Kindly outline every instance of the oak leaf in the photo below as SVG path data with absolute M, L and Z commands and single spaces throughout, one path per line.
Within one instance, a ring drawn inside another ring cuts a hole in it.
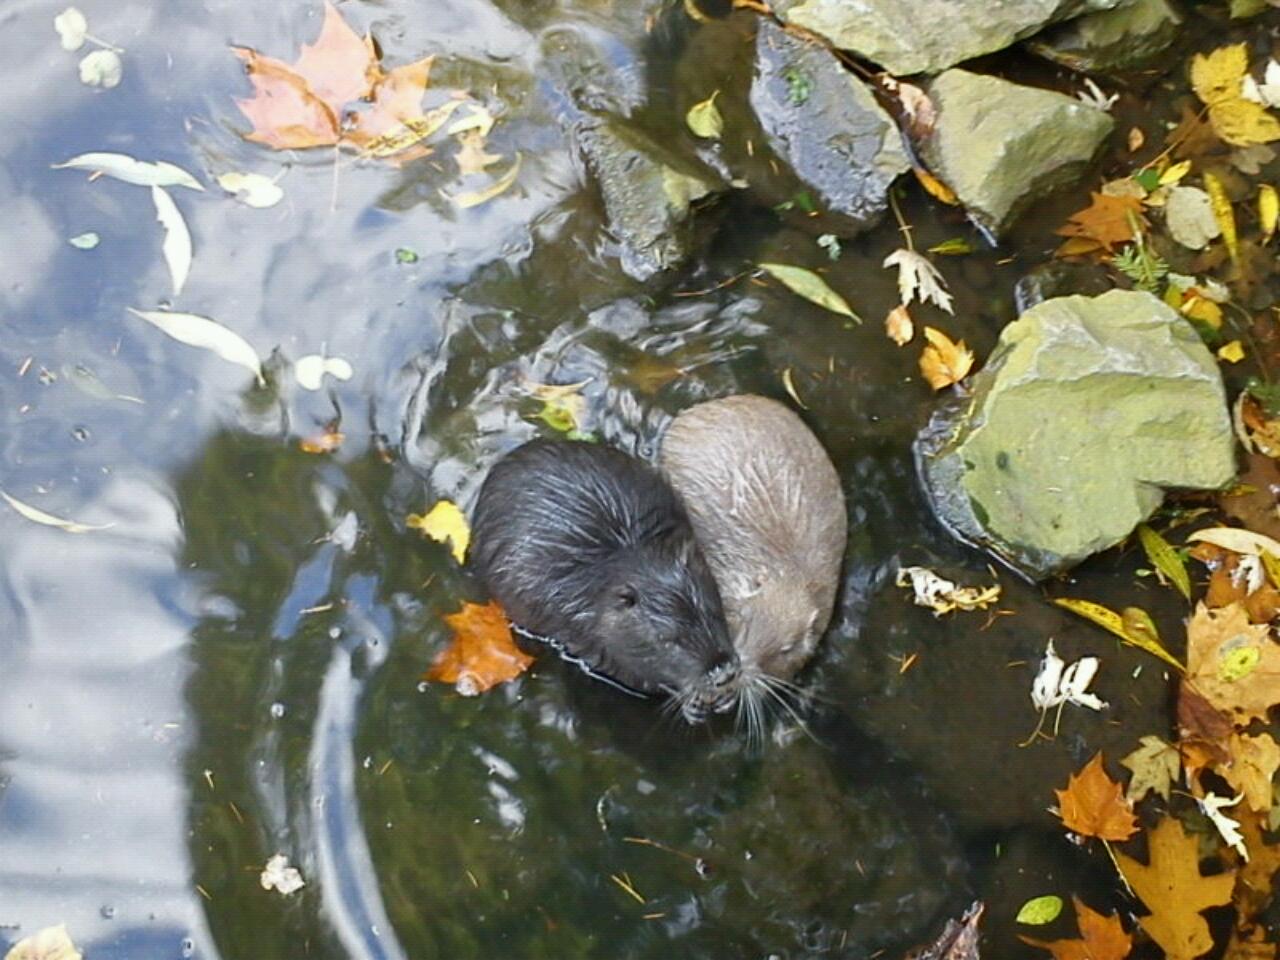
M 1066 790 L 1056 790 L 1059 806 L 1059 815 L 1068 829 L 1082 836 L 1118 841 L 1126 840 L 1138 830 L 1137 821 L 1119 783 L 1110 779 L 1104 770 L 1102 753 L 1098 752 L 1078 773 L 1071 776 Z
M 1213 610 L 1200 602 L 1188 626 L 1188 682 L 1216 709 L 1233 715 L 1237 723 L 1246 723 L 1254 719 L 1265 720 L 1270 708 L 1280 702 L 1280 645 L 1272 640 L 1267 626 L 1251 624 L 1243 607 L 1237 603 Z
M 461 695 L 474 696 L 520 675 L 533 663 L 533 658 L 516 647 L 504 610 L 495 602 L 483 605 L 465 602 L 459 612 L 445 616 L 444 620 L 454 632 L 452 643 L 437 655 L 425 675 L 425 679 L 454 684 Z
M 1091 205 L 1075 213 L 1055 233 L 1070 239 L 1057 252 L 1060 257 L 1103 250 L 1111 252 L 1115 246 L 1136 240 L 1134 225 L 1146 226 L 1141 199 L 1134 196 L 1115 196 L 1093 192 Z
M 1240 830 L 1250 854 L 1249 860 L 1239 864 L 1233 901 L 1237 911 L 1237 924 L 1255 919 L 1270 905 L 1273 895 L 1273 878 L 1280 866 L 1280 845 L 1267 844 L 1264 834 L 1265 815 L 1242 809 L 1239 814 Z
M 1165 952 L 1169 960 L 1192 960 L 1211 949 L 1213 944 L 1208 925 L 1199 911 L 1230 902 L 1235 881 L 1235 871 L 1202 877 L 1199 868 L 1199 840 L 1194 836 L 1188 836 L 1177 818 L 1167 817 L 1148 833 L 1149 863 L 1143 864 L 1121 853 L 1114 855 L 1123 878 L 1151 913 L 1138 919 L 1142 927 Z
M 1153 792 L 1168 801 L 1172 784 L 1176 782 L 1181 765 L 1181 759 L 1177 749 L 1157 736 L 1149 735 L 1140 738 L 1140 746 L 1120 761 L 1121 765 L 1132 771 L 1133 775 L 1126 789 L 1126 797 L 1133 804 L 1145 797 L 1148 792 Z
M 1025 943 L 1048 950 L 1056 960 L 1123 960 L 1132 949 L 1132 937 L 1124 929 L 1118 915 L 1105 916 L 1091 909 L 1077 897 L 1073 897 L 1081 939 L 1070 940 L 1043 941 L 1023 936 L 1018 937 Z

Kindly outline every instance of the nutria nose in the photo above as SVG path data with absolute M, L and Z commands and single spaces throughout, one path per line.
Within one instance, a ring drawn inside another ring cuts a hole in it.
M 709 685 L 718 690 L 732 686 L 737 680 L 740 673 L 740 665 L 738 659 L 734 658 L 723 662 L 709 670 L 706 677 Z

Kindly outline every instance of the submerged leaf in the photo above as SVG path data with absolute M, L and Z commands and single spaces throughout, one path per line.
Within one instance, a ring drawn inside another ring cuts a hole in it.
M 1141 524 L 1138 528 L 1139 538 L 1148 558 L 1160 573 L 1170 581 L 1186 599 L 1190 600 L 1191 594 L 1190 578 L 1182 556 L 1158 533 L 1146 524 Z
M 127 307 L 130 312 L 158 328 L 172 338 L 189 345 L 211 351 L 226 361 L 240 365 L 253 372 L 260 384 L 265 382 L 262 371 L 260 359 L 250 344 L 238 334 L 214 320 L 194 314 L 162 311 L 142 311 Z
M 283 854 L 276 854 L 269 859 L 262 870 L 259 878 L 261 887 L 265 890 L 276 890 L 283 895 L 290 895 L 305 886 L 305 882 L 297 868 L 290 866 L 287 856 Z
M 509 170 L 487 188 L 478 191 L 459 194 L 448 198 L 459 208 L 466 209 L 482 204 L 496 197 L 507 190 L 515 183 L 521 164 L 521 154 L 517 152 L 513 163 Z
M 794 293 L 827 310 L 847 317 L 861 324 L 861 319 L 851 308 L 845 299 L 833 290 L 819 275 L 808 269 L 779 263 L 762 263 L 758 265 Z
M 686 115 L 686 122 L 690 130 L 697 136 L 708 139 L 719 139 L 723 132 L 724 123 L 723 118 L 714 101 L 720 91 L 715 91 L 705 100 L 694 104 L 688 111 Z

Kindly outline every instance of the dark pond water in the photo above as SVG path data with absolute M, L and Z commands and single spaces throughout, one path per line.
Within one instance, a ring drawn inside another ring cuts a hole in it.
M 524 158 L 517 185 L 494 201 L 460 212 L 440 196 L 462 188 L 447 152 L 407 168 L 269 151 L 244 142 L 233 98 L 249 94 L 232 42 L 288 58 L 320 28 L 315 3 L 86 1 L 91 33 L 126 48 L 124 82 L 109 92 L 82 87 L 51 26 L 61 3 L 7 0 L 0 9 L 3 144 L 0 158 L 0 489 L 45 511 L 112 528 L 77 536 L 0 511 L 0 945 L 63 921 L 91 958 L 863 957 L 899 954 L 977 897 L 986 900 L 991 955 L 1034 955 L 1015 940 L 1012 915 L 1029 896 L 1086 892 L 1099 910 L 1123 904 L 1104 857 L 1071 846 L 1046 808 L 1070 771 L 1101 746 L 1114 756 L 1169 725 L 1167 677 L 1049 606 L 1040 593 L 1001 573 L 1008 616 L 934 620 L 891 585 L 898 563 L 932 563 L 970 583 L 991 579 L 985 559 L 953 543 L 931 523 L 915 484 L 908 445 L 933 403 L 910 348 L 893 347 L 878 322 L 896 301 L 895 279 L 879 263 L 901 241 L 893 224 L 845 243 L 836 264 L 815 243 L 823 223 L 771 209 L 800 189 L 761 159 L 727 156 L 752 186 L 731 197 L 690 268 L 644 287 L 627 280 L 601 227 L 600 202 L 565 136 L 566 84 L 601 85 L 684 151 L 698 150 L 679 122 L 688 106 L 719 87 L 733 143 L 755 134 L 741 128 L 751 16 L 696 26 L 674 5 L 603 0 L 467 0 L 346 2 L 343 16 L 374 34 L 390 64 L 439 53 L 433 86 L 468 90 L 499 116 L 489 148 Z M 746 390 L 783 398 L 786 370 L 843 478 L 853 525 L 840 611 L 811 674 L 808 730 L 750 752 L 730 728 L 689 729 L 545 659 L 520 680 L 474 700 L 419 679 L 447 638 L 441 618 L 479 591 L 444 549 L 405 529 L 404 518 L 443 497 L 467 504 L 494 457 L 545 428 L 526 384 L 587 382 L 588 432 L 648 456 L 668 415 L 705 397 Z M 257 389 L 243 369 L 170 340 L 126 312 L 170 302 L 158 227 L 146 189 L 49 167 L 97 149 L 182 164 L 211 189 L 174 192 L 195 237 L 194 270 L 175 308 L 220 319 L 271 359 L 271 387 Z M 1046 258 L 1079 194 L 1039 207 L 1004 248 L 940 262 L 957 302 L 956 318 L 916 311 L 985 354 L 1014 311 L 1013 282 Z M 1068 657 L 1099 653 L 1108 715 L 1065 714 L 1056 740 L 1019 748 L 1036 721 L 1027 693 L 1047 637 Z M 733 276 L 769 259 L 821 268 L 871 322 L 853 327 L 777 288 Z M 1104 601 L 1140 595 L 1172 627 L 1178 612 L 1132 577 L 1140 559 L 1120 552 L 1097 559 L 1066 589 Z M 1143 125 L 1154 155 L 1182 90 L 1153 73 L 1120 84 L 1122 126 Z M 974 231 L 908 186 L 902 200 L 919 248 Z M 229 169 L 283 176 L 281 205 L 250 210 L 212 185 Z M 356 376 L 311 393 L 296 385 L 285 362 L 322 351 L 351 361 Z M 301 869 L 308 886 L 289 898 L 259 887 L 263 863 L 279 852 Z M 1074 90 L 1073 79 L 1010 55 L 989 68 Z M 300 451 L 337 413 L 347 440 L 331 457 Z M 89 230 L 102 236 L 92 251 L 65 242 Z M 1116 154 L 1098 172 L 1133 164 Z

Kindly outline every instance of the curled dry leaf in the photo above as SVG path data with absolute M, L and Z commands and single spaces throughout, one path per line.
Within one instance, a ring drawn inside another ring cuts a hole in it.
M 896 307 L 886 316 L 885 325 L 886 334 L 894 343 L 900 346 L 904 345 L 912 340 L 914 336 L 914 324 L 906 305 L 901 304 Z
M 998 583 L 988 587 L 962 587 L 951 581 L 941 577 L 930 569 L 917 566 L 907 566 L 899 569 L 895 579 L 896 586 L 912 588 L 914 605 L 930 608 L 938 616 L 958 610 L 966 611 L 984 609 L 999 601 L 1001 589 Z
M 1101 664 L 1097 657 L 1083 657 L 1069 665 L 1057 654 L 1052 638 L 1047 641 L 1046 651 L 1032 685 L 1031 696 L 1034 707 L 1043 712 L 1070 703 L 1097 711 L 1107 708 L 1107 703 L 1087 690 Z
M 920 371 L 933 389 L 938 390 L 959 382 L 971 371 L 975 357 L 962 341 L 954 342 L 941 331 L 927 325 L 923 331 L 927 344 L 919 360 Z
M 288 857 L 283 854 L 276 854 L 267 861 L 260 875 L 260 884 L 263 889 L 269 891 L 274 889 L 283 895 L 290 895 L 306 885 L 298 869 L 289 865 Z
M 452 643 L 436 657 L 425 675 L 428 680 L 455 684 L 458 693 L 464 696 L 475 696 L 498 684 L 515 678 L 528 669 L 534 660 L 515 645 L 505 613 L 498 604 L 492 602 L 485 605 L 465 603 L 460 611 L 443 618 L 454 632 Z
M 406 526 L 412 529 L 416 529 L 426 536 L 441 543 L 449 543 L 455 560 L 460 564 L 464 563 L 470 540 L 470 531 L 465 515 L 455 503 L 447 500 L 439 500 L 426 515 L 410 514 L 406 519 Z
M 980 960 L 979 942 L 980 938 L 979 924 L 985 907 L 981 901 L 974 901 L 959 920 L 948 919 L 941 934 L 932 942 L 913 949 L 903 956 L 903 960 Z

